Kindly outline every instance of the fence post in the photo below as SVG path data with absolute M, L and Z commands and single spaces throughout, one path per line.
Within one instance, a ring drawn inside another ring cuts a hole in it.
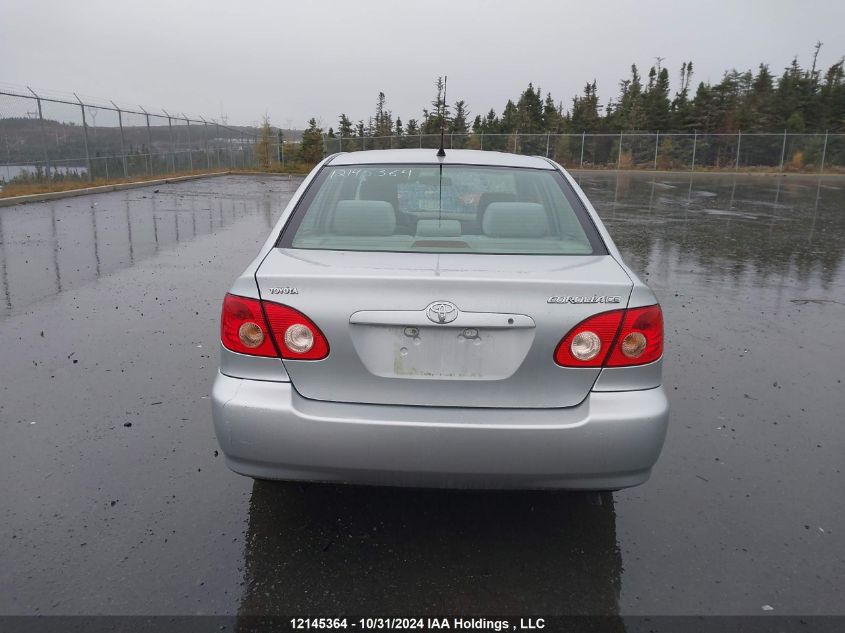
M 585 147 L 585 131 L 582 131 L 582 140 L 580 156 L 580 167 L 583 168 L 584 149 Z
M 787 139 L 787 131 L 785 128 L 783 136 L 782 150 L 780 162 L 780 167 L 779 171 L 782 173 L 784 170 L 785 151 L 786 147 Z
M 740 157 L 741 139 L 741 128 L 738 132 L 737 153 L 735 167 L 735 171 L 739 170 Z
M 550 138 L 550 134 L 551 133 L 547 132 L 547 136 L 546 151 L 545 156 L 547 159 L 549 154 Z
M 617 166 L 617 170 L 621 169 L 621 162 L 622 148 L 623 134 L 620 130 L 619 144 L 618 153 Z
M 193 158 L 192 154 L 193 154 L 191 143 L 190 128 L 190 121 L 183 113 L 187 126 L 188 149 L 189 151 L 189 167 L 190 171 L 194 170 L 193 162 Z
M 422 132 L 420 132 L 419 137 L 419 148 L 422 148 Z
M 47 148 L 47 141 L 42 112 L 41 99 L 30 87 L 26 87 L 36 98 L 40 127 L 42 146 L 46 168 L 46 177 L 48 181 L 51 179 L 50 173 L 51 169 Z
M 514 134 L 514 144 L 513 153 L 517 153 L 517 145 L 519 133 L 517 129 Z
M 152 160 L 152 138 L 149 120 L 149 113 L 141 106 L 139 107 L 145 115 L 145 123 L 147 131 L 148 150 L 144 159 L 145 161 L 145 173 L 151 176 L 153 171 Z
M 222 168 L 222 149 L 223 148 L 219 147 L 220 143 L 220 129 L 219 122 L 215 121 L 215 145 L 218 145 L 215 149 L 215 154 L 217 158 L 217 164 L 218 168 Z
M 339 150 L 339 152 L 342 152 L 342 132 L 340 132 L 338 136 Z
M 231 170 L 236 168 L 234 151 L 233 147 L 232 138 L 229 128 L 224 126 L 227 132 L 227 142 L 229 153 L 229 163 L 228 165 Z
M 85 113 L 85 106 L 77 95 L 73 93 L 80 105 L 82 115 L 83 131 L 84 145 L 87 169 L 88 173 L 88 181 L 92 182 L 93 179 L 92 166 L 89 150 L 88 136 L 87 123 Z
M 127 159 L 125 149 L 125 145 L 124 132 L 122 122 L 122 113 L 119 107 L 112 101 L 111 102 L 117 111 L 118 115 L 119 123 L 121 146 L 121 151 L 123 167 L 124 177 L 127 178 L 128 176 Z
M 659 130 L 657 130 L 656 135 L 655 147 L 654 162 L 654 169 L 656 172 L 657 168 L 658 151 L 659 145 Z
M 206 157 L 207 169 L 211 169 L 210 160 L 210 155 L 208 143 L 208 124 L 204 118 L 200 117 L 204 124 L 205 142 L 205 149 Z
M 149 174 L 152 176 L 154 172 L 153 159 L 153 142 L 152 138 L 150 122 L 150 118 L 147 112 L 145 115 L 145 121 L 147 132 L 147 142 L 148 146 L 147 151 L 147 160 L 149 167 Z
M 829 130 L 825 130 L 825 135 L 821 158 L 820 172 L 818 173 L 823 174 L 826 155 L 826 149 L 828 141 Z
M 171 170 L 174 174 L 176 172 L 175 163 L 176 158 L 175 156 L 176 152 L 175 143 L 172 126 L 172 118 L 165 110 L 161 110 L 167 115 L 168 121 L 168 129 L 170 141 L 171 149 Z
M 697 130 L 695 130 L 694 133 L 694 138 L 692 154 L 692 160 L 691 171 L 694 171 L 695 165 L 696 152 L 697 138 Z
M 327 137 L 325 133 L 322 134 L 323 148 L 323 153 L 324 157 L 328 152 L 327 143 Z
M 480 135 L 480 149 L 483 150 L 484 134 L 483 130 Z

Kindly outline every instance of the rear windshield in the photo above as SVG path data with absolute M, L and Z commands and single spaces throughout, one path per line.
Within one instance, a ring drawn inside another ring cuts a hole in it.
M 278 246 L 300 249 L 364 251 L 511 254 L 588 255 L 606 253 L 594 227 L 567 182 L 556 170 L 452 165 L 363 165 L 324 167 L 298 206 L 280 239 Z

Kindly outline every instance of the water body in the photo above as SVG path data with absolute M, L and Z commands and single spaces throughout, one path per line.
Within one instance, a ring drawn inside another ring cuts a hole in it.
M 34 175 L 38 173 L 38 167 L 31 165 L 22 165 L 0 164 L 0 183 L 4 182 L 8 182 L 15 178 L 24 174 Z M 83 165 L 77 166 L 73 166 L 57 165 L 51 164 L 50 169 L 51 174 L 69 175 L 84 176 L 87 172 L 87 167 Z M 41 166 L 41 173 L 46 175 L 46 166 Z M 3 185 L 0 185 L 1 190 Z
M 223 177 L 0 209 L 0 533 L 0 614 L 100 613 L 119 614 L 432 614 L 737 614 L 828 614 L 845 614 L 840 592 L 845 569 L 845 512 L 840 502 L 845 475 L 841 349 L 845 348 L 845 179 L 583 172 L 578 177 L 629 263 L 651 284 L 663 304 L 667 336 L 665 382 L 673 409 L 667 445 L 650 482 L 638 488 L 596 498 L 565 494 L 433 491 L 255 484 L 228 471 L 217 454 L 208 395 L 216 368 L 219 304 L 232 280 L 254 256 L 296 184 L 275 178 Z

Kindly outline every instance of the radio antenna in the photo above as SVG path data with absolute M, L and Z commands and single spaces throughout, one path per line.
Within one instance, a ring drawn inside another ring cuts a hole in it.
M 445 157 L 444 141 L 445 131 L 445 119 L 446 97 L 446 86 L 448 77 L 444 75 L 442 108 L 440 114 L 441 123 L 440 136 L 440 145 L 437 154 L 438 157 Z

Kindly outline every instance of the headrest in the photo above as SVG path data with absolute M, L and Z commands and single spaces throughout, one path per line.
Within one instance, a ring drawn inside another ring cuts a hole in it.
M 538 238 L 548 235 L 549 229 L 547 213 L 541 204 L 528 202 L 494 202 L 489 205 L 484 214 L 482 226 L 483 233 L 489 237 L 506 238 Z
M 457 220 L 448 220 L 422 219 L 417 222 L 416 229 L 416 235 L 420 237 L 456 237 L 461 235 L 461 223 Z
M 483 217 L 489 205 L 495 202 L 509 202 L 516 201 L 516 196 L 514 193 L 506 192 L 485 192 L 480 195 L 477 210 L 477 218 L 479 222 L 483 222 Z
M 369 200 L 342 200 L 337 203 L 335 211 L 333 225 L 333 233 L 342 235 L 355 236 L 384 236 L 393 235 L 396 225 L 396 215 L 393 207 L 389 202 Z

